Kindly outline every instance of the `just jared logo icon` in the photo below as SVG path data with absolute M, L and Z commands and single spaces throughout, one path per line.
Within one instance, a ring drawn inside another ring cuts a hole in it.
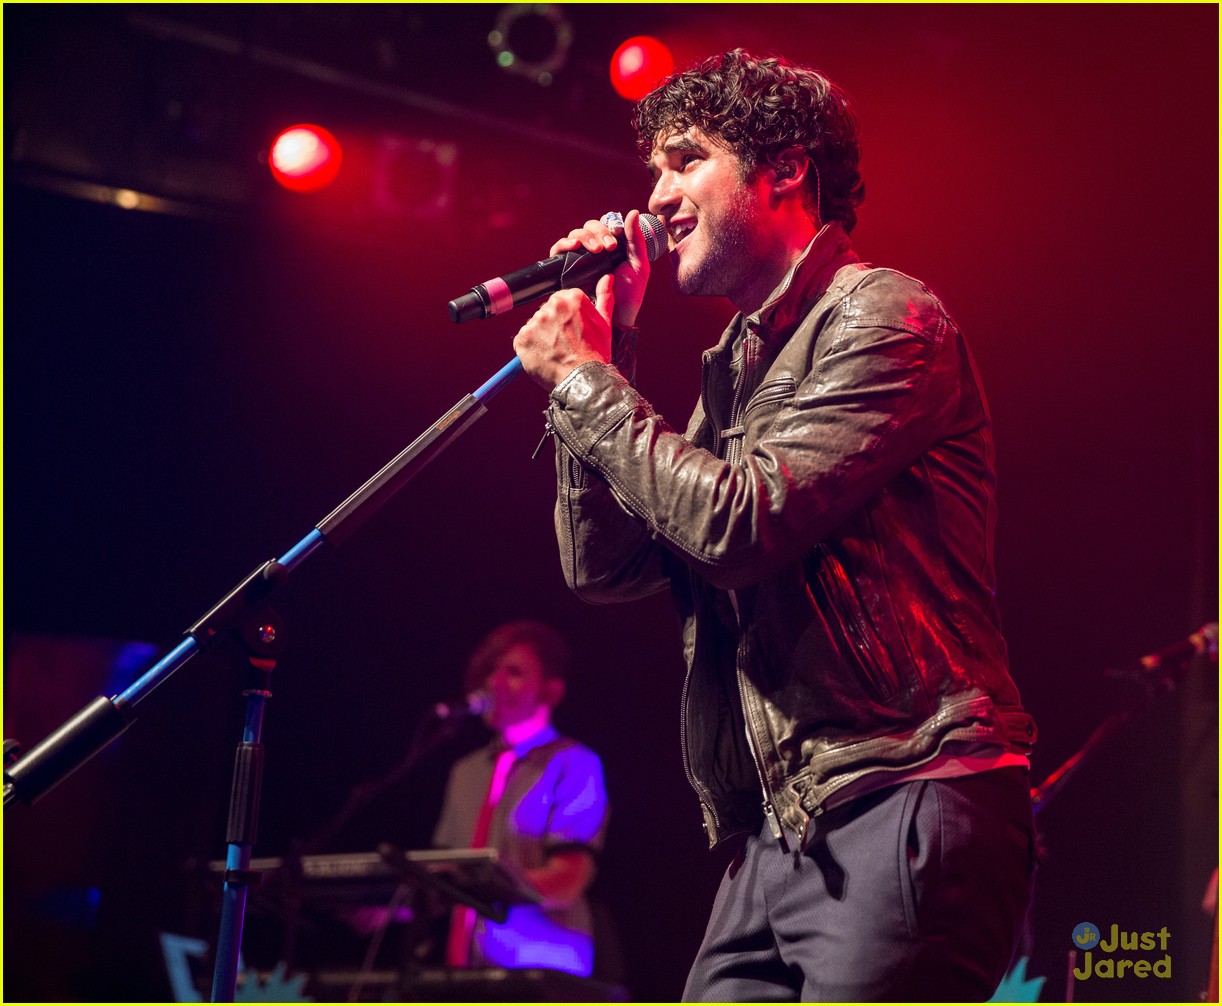
M 1171 979 L 1171 956 L 1168 951 L 1170 934 L 1165 926 L 1157 931 L 1124 931 L 1114 922 L 1105 939 L 1099 928 L 1091 923 L 1084 922 L 1077 925 L 1072 932 L 1073 945 L 1079 950 L 1085 952 L 1083 964 L 1073 970 L 1074 977 L 1081 981 L 1092 977 L 1109 979 L 1124 977 L 1129 974 L 1139 978 L 1155 977 L 1165 979 Z M 1140 951 L 1164 951 L 1163 957 L 1156 959 L 1111 956 L 1119 952 Z

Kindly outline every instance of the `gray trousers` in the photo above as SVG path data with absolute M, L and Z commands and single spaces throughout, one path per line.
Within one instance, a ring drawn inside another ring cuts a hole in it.
M 983 1001 L 991 997 L 1008 966 L 1025 922 L 1034 862 L 1033 822 L 1026 771 L 1001 769 L 961 778 L 910 782 L 862 797 L 814 820 L 815 835 L 803 853 L 786 852 L 767 828 L 748 838 L 721 882 L 703 942 L 683 993 L 686 1002 Z

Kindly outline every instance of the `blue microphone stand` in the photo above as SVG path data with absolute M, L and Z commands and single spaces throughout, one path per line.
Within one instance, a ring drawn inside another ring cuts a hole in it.
M 10 742 L 5 741 L 4 808 L 16 801 L 32 804 L 132 725 L 136 706 L 194 655 L 220 641 L 237 641 L 245 648 L 251 671 L 244 693 L 247 703 L 243 736 L 235 758 L 227 833 L 227 858 L 212 989 L 212 1002 L 234 1002 L 248 888 L 259 880 L 259 872 L 250 870 L 251 850 L 256 837 L 264 757 L 262 725 L 277 653 L 283 641 L 283 629 L 267 601 L 272 591 L 325 545 L 340 545 L 488 409 L 486 403 L 523 371 L 516 357 L 481 386 L 463 398 L 278 559 L 269 560 L 246 577 L 186 633 L 183 641 L 122 693 L 110 698 L 100 696 L 24 755 L 10 759 Z

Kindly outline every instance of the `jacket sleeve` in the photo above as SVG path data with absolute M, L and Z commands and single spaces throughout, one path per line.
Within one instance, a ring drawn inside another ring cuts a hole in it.
M 565 452 L 602 482 L 597 497 L 560 498 L 557 508 L 579 513 L 569 530 L 577 570 L 592 555 L 594 581 L 613 591 L 630 582 L 646 585 L 663 566 L 655 541 L 718 587 L 741 589 L 783 564 L 799 558 L 947 433 L 953 417 L 960 414 L 963 346 L 941 304 L 918 282 L 885 270 L 876 270 L 822 316 L 807 372 L 795 384 L 795 395 L 764 419 L 745 412 L 748 449 L 740 462 L 725 462 L 668 426 L 610 364 L 586 363 L 553 392 L 548 415 Z M 623 514 L 614 513 L 609 494 Z
M 658 545 L 648 525 L 622 505 L 604 478 L 578 461 L 557 437 L 556 454 L 557 476 L 557 497 L 555 509 L 555 526 L 562 567 L 568 586 L 582 599 L 595 603 L 632 600 L 652 594 L 666 586 L 668 561 L 665 549 Z

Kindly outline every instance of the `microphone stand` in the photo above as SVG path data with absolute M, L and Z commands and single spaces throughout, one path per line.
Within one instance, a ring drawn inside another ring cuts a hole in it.
M 317 854 L 326 847 L 356 814 L 410 774 L 424 757 L 456 736 L 458 723 L 452 719 L 438 721 L 436 730 L 427 730 L 434 722 L 432 715 L 426 710 L 414 732 L 411 745 L 402 759 L 380 777 L 360 782 L 351 789 L 343 806 L 327 821 L 307 837 L 294 842 L 294 855 Z
M 1115 680 L 1124 680 L 1141 685 L 1139 696 L 1125 707 L 1113 712 L 1097 726 L 1080 748 L 1031 791 L 1033 809 L 1036 815 L 1046 809 L 1080 767 L 1091 758 L 1105 741 L 1152 704 L 1158 694 L 1174 692 L 1194 658 L 1207 656 L 1216 660 L 1217 624 L 1213 623 L 1213 644 L 1212 651 L 1208 644 L 1210 626 L 1206 626 L 1191 638 L 1202 640 L 1200 646 L 1193 651 L 1157 660 L 1146 673 L 1117 670 L 1106 670 L 1106 675 Z
M 329 819 L 305 838 L 296 838 L 291 841 L 283 872 L 289 879 L 285 911 L 285 934 L 282 958 L 289 972 L 294 968 L 298 933 L 301 922 L 301 903 L 300 884 L 304 857 L 318 853 L 328 845 L 357 813 L 411 773 L 423 758 L 456 736 L 459 721 L 455 719 L 435 720 L 431 711 L 426 710 L 415 728 L 408 751 L 400 761 L 380 777 L 359 782 L 350 791 L 343 806 Z M 429 730 L 436 723 L 436 729 Z
M 246 649 L 252 673 L 246 690 L 247 706 L 243 736 L 235 759 L 227 834 L 228 851 L 212 989 L 212 1002 L 234 1002 L 248 888 L 259 880 L 259 872 L 250 870 L 251 851 L 256 835 L 263 767 L 262 725 L 276 654 L 284 638 L 279 620 L 265 603 L 272 592 L 324 545 L 339 546 L 487 410 L 487 402 L 523 371 L 516 357 L 473 392 L 464 397 L 278 559 L 271 559 L 253 571 L 187 631 L 184 640 L 121 694 L 109 698 L 99 696 L 22 757 L 11 757 L 17 746 L 5 741 L 4 808 L 16 801 L 33 804 L 126 730 L 134 720 L 134 709 L 159 685 L 200 651 L 235 636 Z
M 1207 656 L 1216 660 L 1216 623 L 1213 623 L 1213 646 L 1209 645 L 1208 624 L 1197 634 L 1203 642 L 1194 651 L 1158 660 L 1149 666 L 1150 673 L 1138 674 L 1131 671 L 1109 670 L 1105 672 L 1108 677 L 1138 683 L 1141 687 L 1138 696 L 1127 705 L 1113 712 L 1098 724 L 1079 749 L 1048 775 L 1041 783 L 1030 790 L 1031 803 L 1038 830 L 1039 815 L 1049 807 L 1081 767 L 1093 757 L 1105 742 L 1152 705 L 1157 696 L 1175 691 L 1194 659 Z M 1066 1001 L 1072 1001 L 1075 981 L 1076 950 L 1071 950 L 1066 975 Z M 1029 913 L 1022 940 L 1028 955 L 1034 941 Z

